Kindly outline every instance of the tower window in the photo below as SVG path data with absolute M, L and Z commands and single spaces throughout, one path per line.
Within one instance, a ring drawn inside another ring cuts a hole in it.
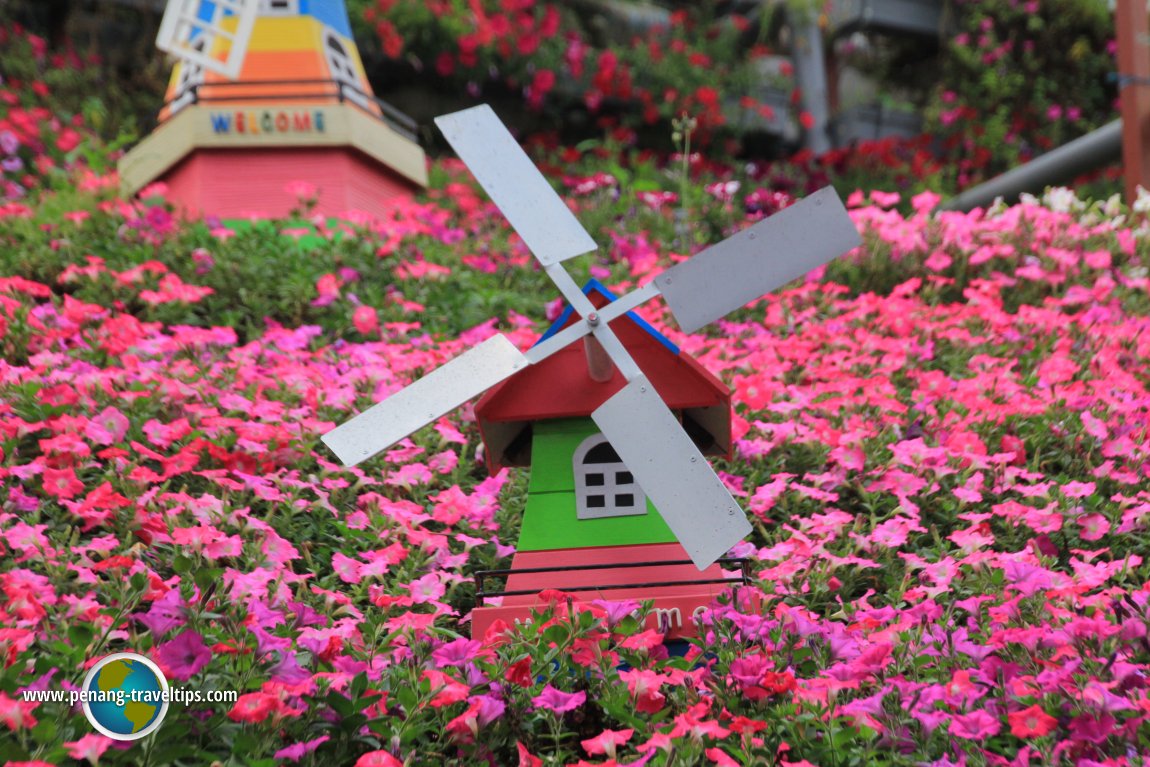
M 299 15 L 299 0 L 261 0 L 260 5 L 260 11 L 261 15 Z
M 330 28 L 324 28 L 324 52 L 331 76 L 341 87 L 341 99 L 354 103 L 368 111 L 373 110 L 370 98 L 362 89 L 357 66 L 352 56 L 335 31 Z
M 578 519 L 593 519 L 647 514 L 646 498 L 631 473 L 602 434 L 595 434 L 583 441 L 576 450 L 573 459 L 577 513 Z

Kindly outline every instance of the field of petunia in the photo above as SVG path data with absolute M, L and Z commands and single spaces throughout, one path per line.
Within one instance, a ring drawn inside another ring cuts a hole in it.
M 649 606 L 547 595 L 536 621 L 471 637 L 472 573 L 506 564 L 517 539 L 528 470 L 487 475 L 473 414 L 467 407 L 357 469 L 343 469 L 318 441 L 322 433 L 498 330 L 526 348 L 562 309 L 529 253 L 456 160 L 436 160 L 430 191 L 383 221 L 312 219 L 315 189 L 298 182 L 299 208 L 292 221 L 185 221 L 174 215 L 160 186 L 125 202 L 85 119 L 65 117 L 34 69 L 0 84 L 0 765 L 704 765 L 1146 765 L 1150 744 L 1150 203 L 1082 202 L 1069 189 L 971 214 L 934 213 L 938 197 L 920 189 L 939 166 L 920 146 L 888 144 L 784 166 L 726 166 L 695 155 L 661 158 L 626 150 L 626 132 L 570 149 L 540 140 L 531 150 L 601 245 L 572 269 L 620 291 L 784 206 L 830 176 L 867 183 L 868 166 L 907 168 L 899 187 L 920 193 L 856 192 L 847 201 L 865 244 L 845 258 L 697 335 L 683 335 L 656 302 L 642 316 L 734 389 L 737 454 L 716 468 L 754 520 L 755 533 L 734 552 L 753 561 L 754 586 L 705 614 L 703 636 L 678 657 L 633 614 Z M 27 692 L 75 691 L 98 658 L 127 649 L 153 658 L 174 686 L 239 693 L 235 703 L 173 704 L 157 734 L 127 744 L 96 734 L 76 705 L 29 701 Z M 42 40 L 14 38 L 42 68 L 64 78 L 69 62 L 49 60 Z
M 105 181 L 0 206 L 0 761 L 10 764 L 231 765 L 647 764 L 652 765 L 1142 765 L 1150 746 L 1150 438 L 1150 221 L 1146 204 L 1085 203 L 1066 189 L 974 214 L 932 213 L 938 197 L 856 192 L 848 201 L 865 246 L 701 335 L 682 335 L 657 304 L 642 315 L 735 390 L 737 455 L 717 468 L 753 518 L 756 532 L 735 553 L 752 558 L 758 603 L 716 604 L 699 641 L 678 658 L 631 615 L 642 604 L 577 603 L 556 592 L 534 623 L 470 637 L 471 572 L 505 564 L 516 539 L 527 471 L 487 475 L 469 408 L 356 469 L 343 469 L 319 442 L 320 434 L 498 329 L 526 347 L 561 309 L 525 248 L 456 161 L 440 160 L 430 192 L 384 221 L 309 221 L 306 184 L 297 221 L 185 222 L 175 218 L 156 187 L 139 203 L 116 199 Z M 574 268 L 620 290 L 646 280 L 695 249 L 792 202 L 751 167 L 732 170 L 684 158 L 665 166 L 592 148 L 537 153 L 602 248 Z M 25 690 L 74 689 L 97 658 L 122 649 L 149 655 L 177 686 L 240 692 L 235 704 L 173 706 L 156 736 L 121 744 L 99 735 L 66 703 L 28 703 Z

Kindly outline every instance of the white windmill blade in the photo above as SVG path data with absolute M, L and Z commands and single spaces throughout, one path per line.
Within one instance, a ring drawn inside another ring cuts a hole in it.
M 157 47 L 187 62 L 218 73 L 233 80 L 239 76 L 260 7 L 260 0 L 169 0 L 156 39 Z M 233 20 L 235 29 L 227 29 Z
M 860 236 L 835 190 L 828 186 L 789 207 L 670 268 L 655 278 L 656 287 L 663 295 L 676 321 L 684 332 L 692 332 L 828 262 L 862 243 Z
M 640 375 L 595 410 L 592 418 L 701 572 L 752 531 L 744 513 L 645 376 Z
M 345 465 L 353 466 L 379 453 L 507 378 L 531 363 L 507 337 L 500 334 L 490 338 L 446 363 L 413 383 L 324 435 L 321 439 Z
M 488 105 L 481 105 L 434 119 L 449 143 L 542 265 L 546 267 L 596 249 L 597 245 Z

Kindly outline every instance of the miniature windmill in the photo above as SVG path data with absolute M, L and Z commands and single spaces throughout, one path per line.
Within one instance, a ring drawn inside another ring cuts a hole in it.
M 859 245 L 859 235 L 834 190 L 829 187 L 665 271 L 650 282 L 617 299 L 597 284 L 582 292 L 561 263 L 597 246 L 488 106 L 480 106 L 435 119 L 445 137 L 510 222 L 569 304 L 568 313 L 533 348 L 521 353 L 505 336 L 495 335 L 325 435 L 322 440 L 345 464 L 353 465 L 371 457 L 475 397 L 492 390 L 477 407 L 491 465 L 522 463 L 511 457 L 524 436 L 524 421 L 534 420 L 536 445 L 549 434 L 573 447 L 576 462 L 565 472 L 602 487 L 563 511 L 566 521 L 523 523 L 531 548 L 559 566 L 539 567 L 521 550 L 514 561 L 505 595 L 520 598 L 515 605 L 475 609 L 473 634 L 496 617 L 527 617 L 530 591 L 561 584 L 539 575 L 544 570 L 575 579 L 566 591 L 610 599 L 652 596 L 681 597 L 675 588 L 724 580 L 715 562 L 752 530 L 746 518 L 687 430 L 721 453 L 729 447 L 729 395 L 724 386 L 631 313 L 646 300 L 662 294 L 681 329 L 690 333 Z M 509 388 L 513 381 L 549 366 L 569 379 L 541 377 L 529 389 L 537 400 L 580 404 L 538 408 L 525 415 L 497 415 L 501 402 L 521 400 L 524 389 Z M 569 548 L 554 530 L 566 530 L 588 539 Z M 659 585 L 631 572 L 637 566 L 654 566 Z M 591 426 L 561 418 L 589 415 Z M 648 516 L 643 496 L 658 513 Z M 676 415 L 663 397 L 675 398 Z M 621 583 L 602 587 L 612 577 Z
M 390 200 L 408 196 L 426 184 L 425 157 L 416 140 L 412 120 L 374 97 L 351 33 L 344 0 L 169 0 L 157 39 L 157 47 L 177 57 L 157 129 L 120 161 L 120 175 L 127 194 L 134 194 L 156 180 L 168 185 L 168 198 L 183 210 L 237 219 L 253 212 L 282 217 L 299 203 L 287 188 L 292 181 L 306 181 L 320 192 L 316 212 L 329 216 L 355 210 L 378 216 L 386 211 Z

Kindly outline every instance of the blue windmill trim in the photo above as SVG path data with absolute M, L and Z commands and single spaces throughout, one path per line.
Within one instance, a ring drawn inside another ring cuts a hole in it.
M 680 352 L 679 348 L 667 338 L 633 311 L 624 315 L 677 356 Z M 560 315 L 537 341 L 536 345 L 543 342 L 563 329 L 575 311 L 569 304 Z M 596 292 L 610 301 L 614 301 L 617 297 L 596 279 L 590 279 L 581 290 L 584 294 L 589 296 L 592 292 Z

